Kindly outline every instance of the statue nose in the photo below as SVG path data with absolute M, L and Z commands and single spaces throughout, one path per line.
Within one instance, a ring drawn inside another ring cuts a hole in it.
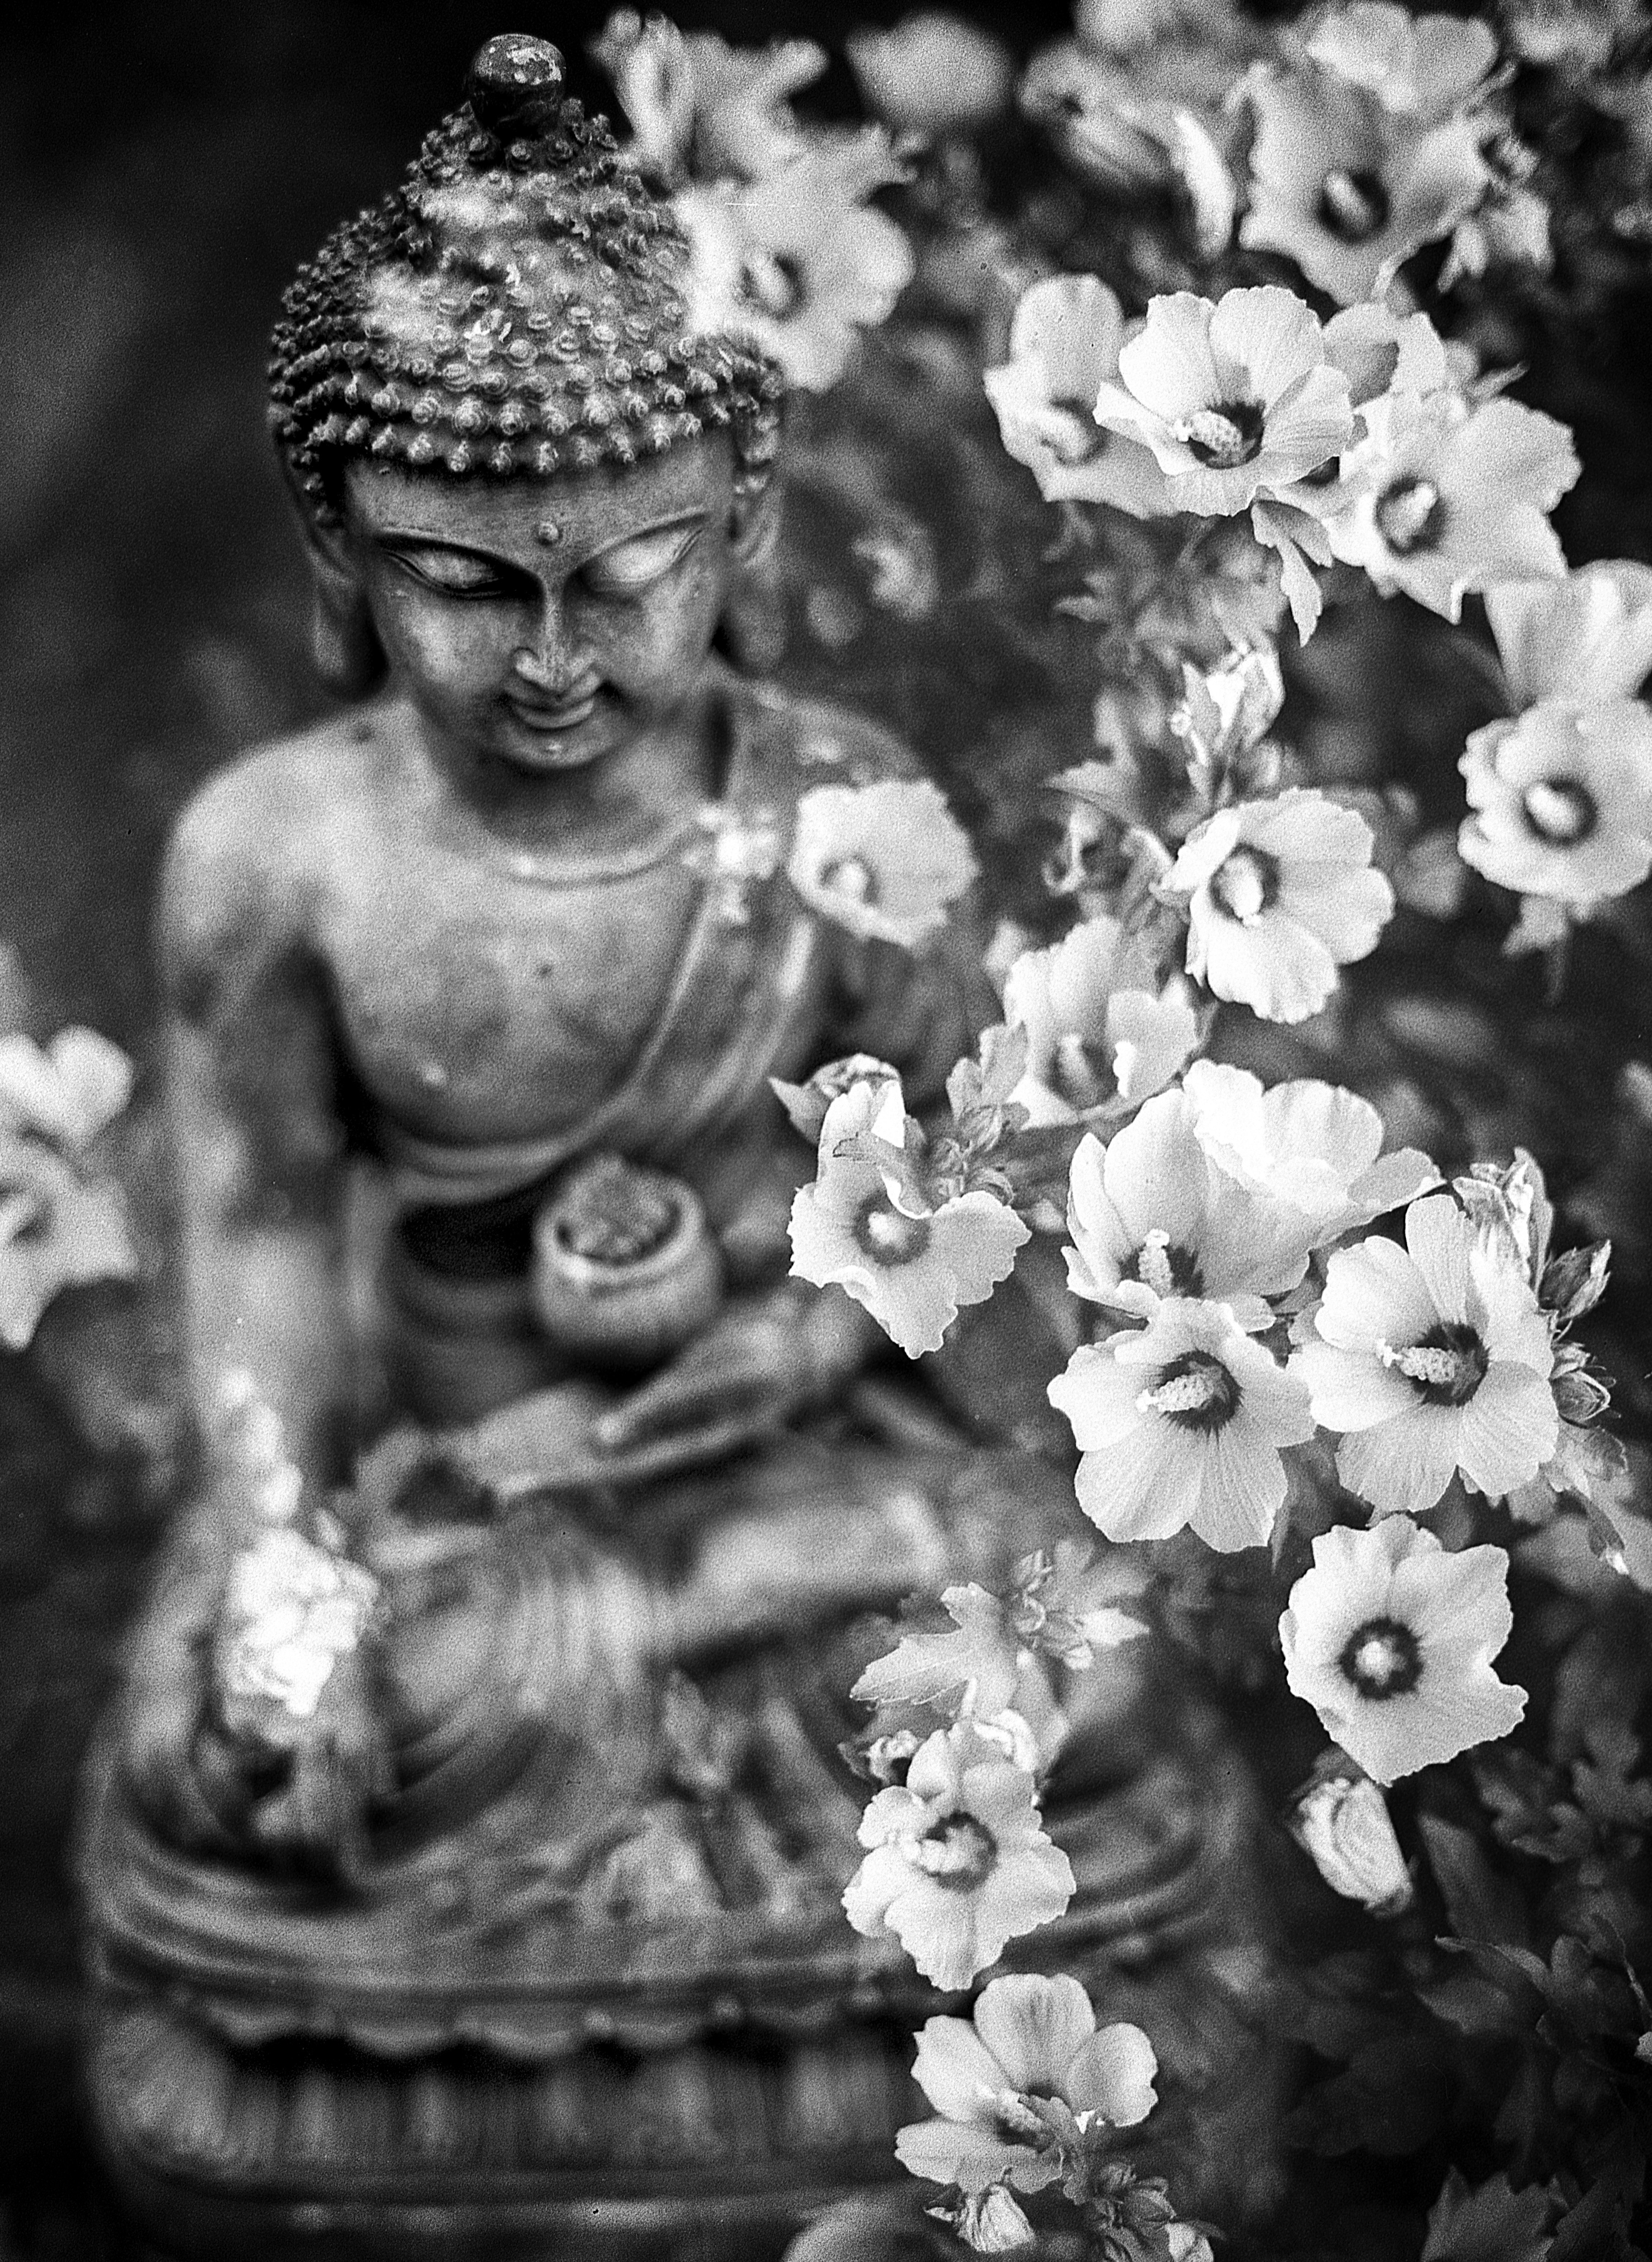
M 566 690 L 582 671 L 560 618 L 553 617 L 546 619 L 537 639 L 519 646 L 512 657 L 515 673 L 535 688 L 559 694 Z

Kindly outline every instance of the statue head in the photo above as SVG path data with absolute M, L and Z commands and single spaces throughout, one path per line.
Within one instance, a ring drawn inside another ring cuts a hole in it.
M 474 628 L 493 597 L 539 618 L 520 644 L 525 712 L 554 717 L 574 710 L 619 649 L 621 628 L 681 669 L 696 637 L 703 659 L 735 570 L 760 547 L 780 428 L 780 372 L 747 343 L 689 329 L 687 241 L 668 204 L 623 163 L 609 127 L 563 95 L 561 57 L 544 40 L 511 33 L 488 40 L 471 63 L 465 104 L 435 129 L 398 189 L 334 234 L 290 288 L 271 344 L 271 428 L 307 523 L 318 591 L 317 658 L 337 689 L 366 689 L 389 656 L 418 701 L 444 697 L 443 665 L 480 659 Z M 693 601 L 675 605 L 674 652 L 660 601 L 672 592 Z M 588 638 L 574 617 L 588 596 L 595 608 Z M 481 694 L 474 682 L 455 686 L 460 707 Z M 443 607 L 460 611 L 438 634 Z

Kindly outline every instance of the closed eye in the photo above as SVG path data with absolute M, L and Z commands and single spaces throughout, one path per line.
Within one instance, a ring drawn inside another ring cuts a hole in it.
M 508 581 L 496 565 L 473 553 L 438 546 L 396 547 L 387 551 L 397 566 L 417 583 L 447 595 L 461 598 L 503 594 Z
M 616 544 L 585 563 L 581 577 L 588 591 L 598 596 L 629 596 L 646 589 L 680 564 L 699 537 L 704 522 L 696 521 L 656 530 Z

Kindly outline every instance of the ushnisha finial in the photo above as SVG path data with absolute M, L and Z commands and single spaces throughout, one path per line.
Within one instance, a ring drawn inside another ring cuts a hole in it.
M 504 140 L 536 137 L 548 131 L 561 106 L 564 71 L 562 56 L 552 45 L 530 34 L 516 32 L 494 35 L 478 50 L 469 67 L 465 91 L 478 124 Z
M 433 131 L 399 188 L 334 234 L 289 289 L 271 343 L 271 428 L 310 508 L 322 519 L 337 516 L 347 465 L 363 458 L 449 476 L 539 477 L 636 461 L 718 429 L 730 431 L 743 484 L 761 485 L 778 450 L 781 372 L 751 343 L 690 328 L 688 243 L 671 203 L 624 163 L 607 124 L 564 95 L 562 59 L 553 46 L 524 33 L 488 40 L 470 65 L 465 104 Z

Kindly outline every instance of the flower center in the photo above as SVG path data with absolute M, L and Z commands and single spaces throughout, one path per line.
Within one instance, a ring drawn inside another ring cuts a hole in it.
M 1374 508 L 1375 527 L 1389 551 L 1405 557 L 1421 550 L 1438 547 L 1445 522 L 1445 507 L 1438 487 L 1427 479 L 1410 477 L 1394 483 L 1384 491 Z
M 1461 1406 L 1472 1398 L 1485 1377 L 1490 1363 L 1485 1346 L 1475 1329 L 1465 1323 L 1451 1322 L 1432 1330 L 1415 1345 L 1396 1349 L 1380 1341 L 1375 1349 L 1383 1365 L 1396 1369 L 1411 1381 L 1422 1399 L 1432 1404 Z
M 1208 890 L 1219 911 L 1244 926 L 1253 926 L 1278 898 L 1280 876 L 1277 861 L 1266 853 L 1249 846 L 1236 847 L 1212 875 Z
M 1541 780 L 1529 787 L 1523 796 L 1522 811 L 1528 829 L 1540 839 L 1555 846 L 1576 845 L 1593 832 L 1598 823 L 1598 807 L 1588 789 L 1573 778 Z
M 1390 199 L 1380 175 L 1369 169 L 1332 169 L 1323 177 L 1318 205 L 1318 218 L 1327 231 L 1346 243 L 1358 244 L 1368 241 L 1385 226 L 1390 213 Z
M 1051 407 L 1061 413 L 1062 423 L 1053 440 L 1056 455 L 1064 465 L 1081 465 L 1093 460 L 1102 453 L 1111 436 L 1095 421 L 1093 405 L 1075 397 L 1052 400 Z
M 1045 2094 L 1035 2091 L 1024 2093 L 1008 2089 L 998 2092 L 992 2103 L 995 2131 L 1005 2143 L 1039 2144 L 1049 2136 L 1049 2126 L 1035 2108 L 1033 2100 Z
M 1182 1245 L 1172 1243 L 1166 1230 L 1154 1228 L 1148 1232 L 1130 1264 L 1130 1273 L 1158 1297 L 1187 1296 L 1201 1298 L 1204 1293 L 1204 1283 L 1196 1255 Z
M 932 1825 L 918 1840 L 902 1848 L 908 1861 L 940 1884 L 956 1891 L 970 1891 L 983 1884 L 992 1869 L 997 1852 L 996 1840 L 973 1815 L 959 1812 Z
M 824 890 L 852 901 L 863 904 L 876 904 L 879 893 L 876 875 L 872 867 L 862 857 L 851 855 L 829 861 L 820 870 L 819 883 Z
M 1247 402 L 1227 402 L 1199 411 L 1172 427 L 1174 436 L 1183 441 L 1200 462 L 1214 469 L 1234 469 L 1255 458 L 1260 451 L 1264 432 L 1264 413 L 1260 406 Z
M 747 252 L 741 276 L 739 295 L 750 305 L 774 319 L 783 320 L 795 313 L 807 294 L 801 264 L 790 256 L 759 248 Z
M 933 1225 L 928 1216 L 909 1216 L 898 1210 L 881 1192 L 868 1198 L 855 1218 L 854 1231 L 858 1245 L 883 1268 L 894 1268 L 913 1262 L 927 1249 Z
M 1182 1428 L 1209 1433 L 1223 1428 L 1237 1411 L 1242 1394 L 1231 1373 L 1219 1360 L 1207 1353 L 1192 1351 L 1163 1368 L 1157 1386 L 1142 1392 L 1136 1401 L 1138 1413 L 1156 1412 Z
M 1417 1687 L 1422 1676 L 1422 1656 L 1416 1636 L 1409 1626 L 1387 1616 L 1367 1621 L 1353 1630 L 1338 1659 L 1341 1671 L 1359 1693 L 1368 1700 L 1380 1702 L 1409 1693 Z
M 1099 1059 L 1080 1036 L 1068 1032 L 1057 1039 L 1053 1066 L 1053 1082 L 1062 1098 L 1078 1109 L 1094 1106 L 1115 1093 L 1117 1082 L 1107 1062 Z

